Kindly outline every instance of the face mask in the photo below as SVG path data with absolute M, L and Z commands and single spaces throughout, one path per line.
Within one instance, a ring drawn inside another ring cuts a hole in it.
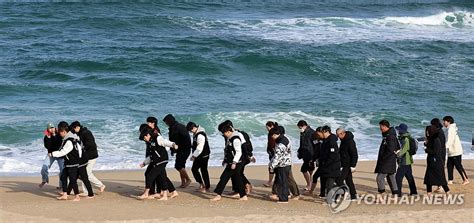
M 304 128 L 300 128 L 299 130 L 302 134 L 305 130 Z

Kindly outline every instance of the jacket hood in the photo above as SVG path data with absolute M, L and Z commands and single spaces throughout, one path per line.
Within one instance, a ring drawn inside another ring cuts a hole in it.
M 192 135 L 195 135 L 201 132 L 205 132 L 205 129 L 203 127 L 199 126 L 195 134 Z
M 351 131 L 347 131 L 344 133 L 346 133 L 345 137 L 340 141 L 344 141 L 353 140 L 354 136 L 352 132 Z
M 283 144 L 288 147 L 289 143 L 289 140 L 285 135 L 281 134 L 275 141 L 275 143 L 279 144 L 277 143 L 279 143 Z
M 79 136 L 75 134 L 70 131 L 66 134 L 66 135 L 63 140 L 65 140 L 71 138 L 75 140 L 80 140 Z
M 397 135 L 396 131 L 394 127 L 390 127 L 390 129 L 386 132 L 382 134 L 385 138 L 386 137 L 390 135 L 396 136 Z
M 448 129 L 452 128 L 456 131 L 458 131 L 458 129 L 456 123 L 453 123 L 449 125 Z

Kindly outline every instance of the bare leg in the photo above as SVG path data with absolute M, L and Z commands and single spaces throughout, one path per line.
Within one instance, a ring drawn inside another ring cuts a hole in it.
M 265 187 L 270 187 L 272 185 L 273 177 L 274 179 L 274 174 L 273 173 L 269 173 L 269 178 L 267 183 L 263 184 Z
M 305 190 L 309 190 L 311 187 L 311 176 L 310 172 L 304 172 L 303 175 L 307 184 L 306 185 Z

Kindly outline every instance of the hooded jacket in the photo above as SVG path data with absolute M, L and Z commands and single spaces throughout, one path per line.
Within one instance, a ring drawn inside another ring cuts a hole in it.
M 452 123 L 447 127 L 446 136 L 446 147 L 448 155 L 448 157 L 452 157 L 461 155 L 463 154 L 463 150 L 459 136 L 457 132 L 458 132 L 458 127 L 457 129 L 456 123 Z
M 386 133 L 382 133 L 383 139 L 379 149 L 377 162 L 376 167 L 374 173 L 390 174 L 394 174 L 396 172 L 397 158 L 395 151 L 399 150 L 400 146 L 397 138 L 396 131 L 392 126 Z
M 169 127 L 169 140 L 175 142 L 178 146 L 179 149 L 176 152 L 186 155 L 186 154 L 190 155 L 192 145 L 190 136 L 184 125 L 176 121 L 174 117 L 171 115 L 167 115 L 163 120 Z M 175 151 L 174 150 L 171 151 L 175 152 Z
M 271 160 L 270 164 L 270 168 L 273 169 L 283 167 L 291 166 L 292 163 L 291 158 L 291 146 L 292 148 L 291 142 L 287 137 L 282 134 L 275 140 L 275 146 L 274 151 L 275 151 L 274 155 Z
M 83 149 L 85 153 L 83 157 L 83 159 L 87 160 L 94 159 L 98 158 L 98 154 L 97 147 L 95 140 L 95 139 L 92 133 L 89 129 L 85 127 L 81 127 L 79 132 L 77 134 L 81 140 L 81 141 L 83 145 Z
M 341 141 L 340 146 L 341 166 L 344 167 L 355 167 L 357 163 L 358 159 L 358 154 L 356 144 L 354 140 L 354 136 L 352 132 L 348 131 L 345 132 L 345 136 Z
M 404 133 L 399 136 L 399 141 L 401 146 L 401 150 L 400 151 L 397 155 L 398 157 L 398 161 L 399 165 L 412 165 L 413 163 L 413 158 L 409 151 L 410 149 L 410 137 L 411 137 L 409 133 Z
M 147 148 L 149 148 L 149 154 L 142 164 L 147 165 L 149 165 L 148 164 L 156 166 L 168 163 L 169 159 L 168 154 L 169 147 L 172 147 L 175 143 L 168 140 L 167 140 L 159 134 L 155 137 L 152 137 L 150 141 L 151 142 L 146 142 Z
M 57 151 L 61 148 L 62 142 L 62 140 L 58 133 L 57 135 L 52 136 L 52 135 L 48 137 L 46 134 L 44 137 L 44 146 L 48 151 L 48 153 L 53 153 L 51 152 Z
M 300 146 L 297 152 L 298 152 L 298 158 L 302 159 L 305 161 L 309 161 L 313 159 L 314 153 L 313 140 L 314 130 L 309 126 L 307 126 L 304 132 L 300 133 Z
M 192 150 L 193 154 L 192 155 L 197 158 L 199 157 L 201 158 L 205 158 L 209 157 L 210 153 L 210 149 L 207 136 L 205 132 L 204 128 L 200 127 L 199 126 L 197 132 L 193 134 L 193 145 Z
M 82 152 L 82 148 L 81 144 L 80 139 L 77 135 L 69 131 L 63 139 L 62 145 L 60 149 L 58 151 L 54 151 L 51 153 L 53 157 L 65 157 L 65 167 L 78 167 L 81 162 Z
M 341 167 L 340 152 L 337 143 L 337 135 L 332 134 L 322 141 L 319 162 L 319 167 L 321 170 L 321 177 L 335 178 L 339 177 L 341 172 Z

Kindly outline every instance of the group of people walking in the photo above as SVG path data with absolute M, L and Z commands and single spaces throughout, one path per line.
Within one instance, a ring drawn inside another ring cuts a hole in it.
M 168 126 L 169 134 L 168 140 L 162 136 L 158 124 L 158 118 L 148 117 L 139 129 L 139 140 L 145 141 L 145 160 L 139 164 L 143 169 L 146 165 L 145 176 L 145 190 L 137 199 L 152 199 L 167 200 L 178 196 L 176 189 L 167 175 L 168 152 L 175 157 L 175 168 L 179 173 L 181 181 L 180 188 L 187 188 L 192 182 L 186 170 L 186 163 L 188 159 L 193 162 L 191 170 L 200 192 L 210 192 L 210 183 L 208 165 L 211 150 L 205 129 L 193 122 L 189 122 L 186 126 L 178 122 L 173 115 L 167 114 L 162 121 Z M 300 171 L 307 183 L 303 189 L 306 194 L 312 195 L 319 179 L 320 183 L 320 197 L 324 198 L 333 187 L 346 185 L 351 200 L 358 199 L 353 177 L 358 160 L 358 152 L 353 133 L 339 127 L 334 134 L 329 126 L 321 126 L 313 130 L 305 120 L 301 120 L 296 124 L 300 131 L 300 143 L 296 156 L 303 161 Z M 49 152 L 41 169 L 42 179 L 41 187 L 49 182 L 48 170 L 56 160 L 61 171 L 59 187 L 62 191 L 57 199 L 66 200 L 73 190 L 77 202 L 81 196 L 94 197 L 92 184 L 99 188 L 102 193 L 105 189 L 105 185 L 95 177 L 92 171 L 98 157 L 97 146 L 91 132 L 77 121 L 70 124 L 63 121 L 59 123 L 57 128 L 50 122 L 45 131 L 44 144 Z M 428 194 L 432 193 L 432 187 L 437 186 L 437 191 L 449 192 L 448 184 L 452 184 L 454 166 L 458 171 L 465 185 L 470 182 L 461 162 L 463 152 L 456 125 L 451 116 L 445 116 L 442 122 L 435 118 L 425 130 L 424 149 L 427 154 L 427 167 L 424 180 Z M 402 196 L 402 180 L 406 178 L 410 188 L 410 195 L 418 194 L 412 172 L 413 156 L 417 151 L 418 143 L 408 132 L 408 126 L 404 123 L 392 128 L 387 120 L 381 120 L 379 124 L 383 139 L 379 149 L 375 171 L 379 195 L 385 193 L 386 180 L 393 195 Z M 226 120 L 217 126 L 224 139 L 224 155 L 222 163 L 224 168 L 214 191 L 215 195 L 210 201 L 220 201 L 226 185 L 230 179 L 233 187 L 230 196 L 242 200 L 248 200 L 247 196 L 252 190 L 252 185 L 245 175 L 245 167 L 255 161 L 251 139 L 245 131 L 235 128 L 230 120 Z M 268 132 L 267 152 L 269 156 L 268 179 L 264 186 L 273 188 L 269 199 L 285 204 L 291 199 L 300 199 L 300 190 L 292 173 L 292 142 L 286 135 L 285 128 L 276 122 L 270 121 L 265 124 Z M 83 193 L 79 193 L 78 178 L 83 182 Z M 447 156 L 448 181 L 446 180 L 444 168 L 446 161 Z M 446 137 L 443 131 L 443 126 L 447 128 Z

